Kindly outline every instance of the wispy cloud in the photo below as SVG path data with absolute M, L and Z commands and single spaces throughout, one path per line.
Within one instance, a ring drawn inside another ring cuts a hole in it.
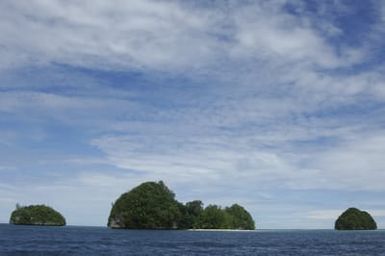
M 35 0 L 28 2 L 3 3 L 1 32 L 4 36 L 2 52 L 6 53 L 2 59 L 2 67 L 21 65 L 46 65 L 52 63 L 57 63 L 104 69 L 118 68 L 168 70 L 201 70 L 220 63 L 224 64 L 230 60 L 249 59 L 250 55 L 258 61 L 278 61 L 282 64 L 300 61 L 304 64 L 313 64 L 329 68 L 353 63 L 360 60 L 361 56 L 358 49 L 345 47 L 338 52 L 323 38 L 324 31 L 317 30 L 309 17 L 289 14 L 285 10 L 285 1 L 279 1 L 238 4 L 224 3 L 212 6 L 179 2 L 147 1 L 111 1 L 107 3 L 99 1 L 85 1 L 81 3 L 53 1 L 49 2 Z M 318 19 L 317 23 L 328 24 L 330 31 L 333 26 L 329 21 Z
M 50 1 L 34 0 L 27 2 L 0 2 L 0 54 L 0 141 L 1 179 L 11 187 L 1 188 L 6 202 L 4 210 L 13 207 L 12 198 L 22 203 L 37 202 L 40 198 L 63 209 L 73 223 L 81 224 L 87 210 L 82 204 L 91 200 L 93 212 L 100 212 L 88 221 L 93 224 L 104 223 L 110 203 L 122 192 L 145 180 L 165 179 L 183 200 L 201 199 L 226 205 L 236 200 L 246 203 L 267 224 L 279 228 L 277 210 L 295 219 L 305 218 L 305 223 L 286 220 L 294 226 L 308 225 L 319 227 L 331 223 L 316 224 L 327 212 L 319 213 L 314 204 L 321 204 L 324 209 L 340 209 L 319 192 L 342 191 L 348 193 L 360 191 L 369 197 L 371 193 L 383 193 L 382 156 L 385 152 L 384 113 L 385 79 L 380 50 L 383 43 L 383 10 L 376 1 L 368 2 L 367 7 L 336 2 L 320 2 L 309 8 L 308 1 L 228 1 L 207 3 L 198 1 Z M 364 207 L 378 209 L 378 197 Z M 308 193 L 320 197 L 309 205 Z M 355 203 L 342 196 L 340 204 Z M 18 193 L 13 188 L 22 185 L 23 189 Z M 355 19 L 358 10 L 363 19 Z M 267 210 L 258 204 L 267 204 Z
M 52 62 L 90 67 L 105 68 L 139 68 L 143 66 L 151 68 L 159 68 L 164 66 L 176 68 L 180 65 L 194 64 L 199 60 L 204 60 L 206 55 L 211 55 L 211 51 L 215 51 L 215 44 L 210 43 L 215 39 L 204 32 L 211 25 L 206 14 L 201 12 L 199 16 L 190 9 L 184 9 L 179 5 L 173 2 L 137 1 L 126 2 L 120 1 L 103 2 L 99 1 L 87 1 L 80 3 L 55 1 L 50 3 L 43 1 L 34 1 L 27 3 L 3 3 L 2 23 L 3 43 L 7 46 L 2 49 L 9 53 L 2 62 L 3 66 L 14 64 L 48 64 Z M 14 31 L 14 27 L 23 28 L 23 33 Z

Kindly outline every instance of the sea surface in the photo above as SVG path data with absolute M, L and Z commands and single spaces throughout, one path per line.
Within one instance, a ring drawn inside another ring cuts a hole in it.
M 250 232 L 192 231 L 165 231 L 115 230 L 99 227 L 78 227 L 72 226 L 58 227 L 15 226 L 14 225 L 0 225 L 0 255 L 22 256 L 27 255 L 35 256 L 46 255 L 50 256 L 71 255 L 90 255 L 94 256 L 105 255 L 113 256 L 124 255 L 251 255 L 308 255 L 312 256 L 323 255 L 385 255 L 385 231 L 380 230 L 374 231 L 344 231 L 322 230 L 262 230 Z

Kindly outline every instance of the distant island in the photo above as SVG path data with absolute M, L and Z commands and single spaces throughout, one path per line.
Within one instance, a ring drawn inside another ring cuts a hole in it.
M 230 207 L 222 208 L 216 205 L 208 205 L 205 209 L 200 199 L 182 204 L 175 199 L 175 194 L 161 181 L 157 182 L 146 182 L 141 184 L 130 191 L 121 195 L 113 205 L 108 220 L 108 227 L 113 228 L 140 229 L 226 229 L 249 230 L 255 229 L 255 223 L 251 216 L 241 205 L 234 204 Z
M 373 230 L 377 229 L 377 225 L 375 221 L 369 213 L 365 211 L 362 211 L 356 208 L 349 208 L 339 216 L 335 223 L 335 229 L 338 230 Z
M 54 226 L 62 226 L 66 225 L 65 219 L 60 213 L 48 206 L 42 205 L 34 205 L 26 206 L 20 207 L 22 206 L 17 205 L 15 210 L 12 213 L 10 219 L 10 224 L 21 225 L 31 225 Z

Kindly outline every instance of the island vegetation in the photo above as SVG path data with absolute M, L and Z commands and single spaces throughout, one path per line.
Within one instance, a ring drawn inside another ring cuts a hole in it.
M 110 214 L 108 221 L 108 226 L 112 228 L 143 229 L 227 229 L 250 230 L 255 229 L 255 223 L 251 216 L 242 206 L 235 204 L 230 207 L 222 208 L 216 205 L 208 205 L 205 209 L 201 200 L 194 200 L 185 204 L 178 202 L 175 198 L 175 194 L 161 181 L 157 182 L 146 182 L 121 195 L 113 205 Z
M 377 229 L 377 225 L 375 221 L 369 213 L 365 211 L 362 211 L 356 208 L 349 208 L 339 216 L 335 223 L 335 229 L 338 230 L 373 230 Z
M 16 209 L 12 213 L 10 219 L 10 224 L 21 225 L 33 225 L 56 226 L 62 226 L 66 225 L 66 221 L 64 217 L 60 213 L 48 206 L 42 205 L 38 205 L 22 206 L 16 205 Z

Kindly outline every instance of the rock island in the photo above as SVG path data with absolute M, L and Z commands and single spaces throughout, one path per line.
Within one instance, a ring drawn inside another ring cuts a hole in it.
M 205 209 L 201 200 L 194 200 L 185 204 L 178 202 L 175 198 L 175 194 L 161 181 L 157 182 L 146 182 L 121 195 L 113 204 L 108 221 L 108 227 L 113 228 L 140 229 L 226 229 L 249 230 L 255 229 L 255 224 L 250 214 L 240 205 L 234 204 L 230 207 L 222 208 L 216 205 L 208 205 Z
M 349 208 L 339 216 L 335 223 L 335 229 L 338 230 L 373 230 L 377 229 L 377 225 L 375 221 L 369 213 L 365 211 L 362 211 L 356 208 Z
M 64 217 L 60 213 L 48 206 L 42 205 L 37 205 L 23 206 L 21 207 L 17 205 L 15 210 L 12 213 L 10 219 L 10 224 L 21 225 L 31 225 L 54 226 L 62 226 L 66 225 L 66 221 Z

